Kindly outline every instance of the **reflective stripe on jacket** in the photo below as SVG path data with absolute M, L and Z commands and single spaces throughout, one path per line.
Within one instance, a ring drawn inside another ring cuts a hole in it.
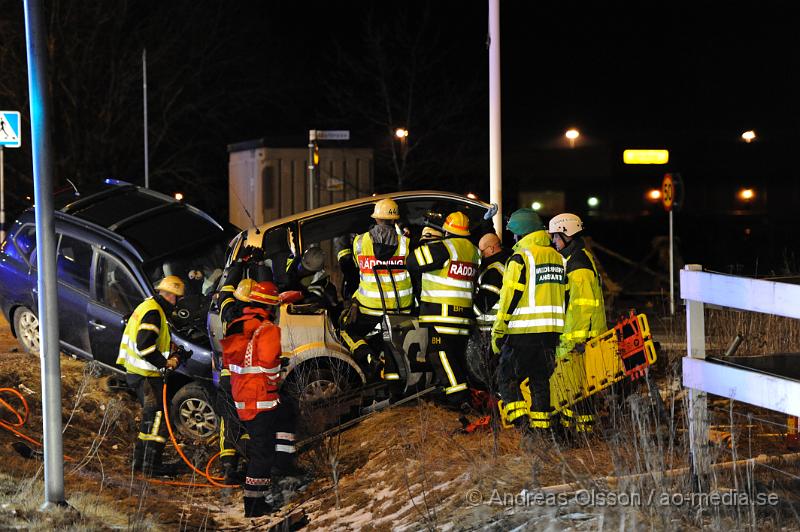
M 164 311 L 152 297 L 146 299 L 135 308 L 124 330 L 116 363 L 124 366 L 127 372 L 148 377 L 161 375 L 158 369 L 143 358 L 154 351 L 160 352 L 165 359 L 169 357 L 171 338 Z M 160 317 L 160 325 L 157 339 L 155 344 L 145 352 L 139 352 L 137 344 L 137 337 L 140 329 L 149 329 L 154 326 L 142 323 L 143 318 L 149 311 L 157 310 Z
M 409 248 L 409 238 L 400 235 L 397 249 L 391 258 L 385 261 L 376 259 L 374 251 L 372 238 L 368 232 L 355 237 L 353 248 L 354 254 L 358 265 L 360 274 L 360 283 L 355 295 L 360 305 L 360 312 L 371 315 L 382 315 L 381 289 L 383 293 L 385 304 L 387 310 L 398 310 L 397 302 L 399 297 L 399 310 L 403 313 L 409 313 L 413 302 L 413 290 L 410 275 L 405 269 L 399 270 L 391 270 L 391 277 L 388 270 L 378 270 L 377 280 L 373 267 L 377 265 L 392 265 L 405 266 Z M 392 277 L 397 290 L 393 288 Z
M 607 327 L 603 294 L 599 276 L 594 258 L 589 251 L 583 248 L 583 241 L 576 241 L 576 248 L 567 258 L 567 266 L 568 292 L 565 324 L 558 352 L 563 353 L 569 352 L 576 344 L 584 342 L 606 331 Z
M 496 318 L 497 312 L 499 308 L 499 297 L 502 285 L 502 278 L 505 272 L 505 262 L 496 260 L 488 265 L 479 275 L 477 281 L 477 292 L 484 290 L 497 294 L 498 298 L 492 307 L 483 312 L 479 309 L 477 305 L 473 306 L 476 317 L 477 326 L 482 330 L 489 331 Z M 499 273 L 501 281 L 499 286 L 494 285 L 486 280 L 487 274 L 493 271 Z
M 507 263 L 501 292 L 497 317 L 492 329 L 492 337 L 503 336 L 507 334 L 522 334 L 552 332 L 562 332 L 564 325 L 566 280 L 564 259 L 557 251 L 549 246 L 549 238 L 546 232 L 542 230 L 527 235 L 516 244 L 514 254 Z
M 439 303 L 454 306 L 471 308 L 472 304 L 474 288 L 474 282 L 477 275 L 479 255 L 476 247 L 467 238 L 446 238 L 436 242 L 445 246 L 449 254 L 449 258 L 440 269 L 422 273 L 420 301 L 432 303 Z M 415 253 L 417 261 L 421 266 L 433 261 L 429 259 L 431 254 L 427 244 L 416 248 Z
M 279 403 L 278 389 L 281 378 L 281 361 L 280 328 L 267 320 L 261 320 L 257 317 L 250 317 L 244 325 L 244 332 L 230 335 L 222 340 L 224 358 L 230 372 L 232 395 L 239 418 L 244 421 L 252 420 L 258 413 L 276 408 Z

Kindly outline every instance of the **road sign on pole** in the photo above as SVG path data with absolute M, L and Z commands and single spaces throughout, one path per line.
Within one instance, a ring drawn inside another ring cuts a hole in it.
M 16 111 L 0 111 L 0 147 L 17 148 L 21 147 L 20 117 L 20 113 Z
M 341 141 L 350 139 L 350 130 L 309 130 L 308 159 L 308 210 L 315 209 L 315 196 L 314 192 L 316 187 L 315 172 L 319 162 L 319 149 L 317 143 L 320 140 L 336 140 Z
M 683 192 L 682 181 L 679 174 L 671 173 L 666 173 L 663 178 L 661 190 L 662 194 L 662 204 L 669 214 L 669 248 L 670 308 L 671 315 L 675 315 L 674 280 L 674 244 L 673 221 L 673 214 L 681 205 L 683 201 Z
M 316 130 L 316 140 L 350 140 L 350 130 Z

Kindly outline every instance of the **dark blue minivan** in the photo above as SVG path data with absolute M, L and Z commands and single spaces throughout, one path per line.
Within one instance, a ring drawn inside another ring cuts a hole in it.
M 100 190 L 90 195 L 74 197 L 55 213 L 57 251 L 59 327 L 62 352 L 93 360 L 119 374 L 125 370 L 115 363 L 126 319 L 142 300 L 155 294 L 154 285 L 166 275 L 177 275 L 185 281 L 186 294 L 170 318 L 173 328 L 173 342 L 192 351 L 192 356 L 171 379 L 171 414 L 176 426 L 189 437 L 206 438 L 216 433 L 217 423 L 213 408 L 213 385 L 211 381 L 211 351 L 205 324 L 211 296 L 225 264 L 225 249 L 235 230 L 221 225 L 204 212 L 164 194 L 123 182 L 108 180 Z M 0 248 L 0 306 L 22 348 L 29 353 L 39 353 L 35 224 L 33 209 L 28 209 L 16 220 Z

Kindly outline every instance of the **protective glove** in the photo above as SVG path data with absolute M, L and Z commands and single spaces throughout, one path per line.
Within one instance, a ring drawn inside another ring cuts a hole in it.
M 499 355 L 501 353 L 502 345 L 505 343 L 506 339 L 505 335 L 492 335 L 491 342 L 492 351 L 495 355 Z
M 340 316 L 339 321 L 340 328 L 346 328 L 350 324 L 356 321 L 358 317 L 358 304 L 356 300 L 351 300 L 350 305 L 346 307 Z
M 165 368 L 170 371 L 174 370 L 179 366 L 181 361 L 179 356 L 173 355 L 167 359 L 167 360 L 165 364 Z

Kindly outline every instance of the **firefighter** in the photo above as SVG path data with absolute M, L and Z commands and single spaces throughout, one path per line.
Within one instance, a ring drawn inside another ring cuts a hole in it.
M 484 332 L 489 333 L 496 317 L 503 277 L 505 270 L 505 264 L 510 255 L 510 251 L 503 247 L 497 233 L 486 233 L 479 241 L 478 248 L 481 258 L 473 307 L 476 315 L 476 323 L 479 330 Z
M 471 328 L 474 324 L 473 303 L 474 282 L 477 274 L 479 258 L 477 249 L 469 240 L 469 219 L 461 212 L 454 212 L 447 216 L 443 225 L 444 237 L 419 246 L 408 258 L 407 265 L 411 273 L 421 272 L 420 323 L 428 329 L 429 335 L 427 358 L 433 367 L 439 384 L 442 388 L 443 396 L 439 398 L 448 406 L 461 406 L 468 398 L 465 365 L 465 351 Z
M 576 214 L 565 213 L 555 216 L 550 220 L 548 229 L 555 247 L 566 260 L 567 290 L 565 323 L 556 352 L 557 357 L 563 356 L 572 351 L 583 352 L 586 341 L 602 333 L 607 330 L 605 307 L 600 278 L 593 255 L 585 246 L 585 242 L 580 234 L 583 230 L 583 222 Z M 589 400 L 577 404 L 574 409 L 562 409 L 561 420 L 565 427 L 574 427 L 577 432 L 591 432 L 595 421 L 594 411 Z
M 130 317 L 124 330 L 116 363 L 125 366 L 127 385 L 135 391 L 142 410 L 139 432 L 134 448 L 133 469 L 149 476 L 172 476 L 184 469 L 177 463 L 162 463 L 162 457 L 167 439 L 167 427 L 164 419 L 162 398 L 164 382 L 162 371 L 176 369 L 180 363 L 180 356 L 172 352 L 170 328 L 167 316 L 171 315 L 179 298 L 183 297 L 185 289 L 183 281 L 178 276 L 170 275 L 163 278 L 156 287 L 157 294 L 139 304 Z
M 355 237 L 353 245 L 353 257 L 359 269 L 360 283 L 349 308 L 345 309 L 340 319 L 341 336 L 356 361 L 365 368 L 369 378 L 374 379 L 380 375 L 385 380 L 400 380 L 393 360 L 389 355 L 384 369 L 384 364 L 363 337 L 379 324 L 384 313 L 384 303 L 387 310 L 406 314 L 411 312 L 413 301 L 413 291 L 409 274 L 404 268 L 409 250 L 409 238 L 398 233 L 393 223 L 400 218 L 397 203 L 391 199 L 383 199 L 375 203 L 372 217 L 376 222 L 368 231 Z M 377 270 L 378 278 L 372 268 L 376 265 L 398 265 L 404 269 L 393 270 Z M 380 298 L 383 293 L 383 304 Z
M 418 241 L 418 245 L 422 245 L 442 238 L 443 234 L 440 230 L 426 225 L 422 230 L 421 235 Z M 422 273 L 418 271 L 410 272 L 410 273 L 414 294 L 415 301 L 418 307 L 419 306 L 421 291 L 421 279 Z
M 544 225 L 536 212 L 526 207 L 513 212 L 506 227 L 514 235 L 517 241 L 513 249 L 513 254 L 506 263 L 496 320 L 491 331 L 492 350 L 500 356 L 498 371 L 499 388 L 502 401 L 501 417 L 519 427 L 528 427 L 535 431 L 550 430 L 552 418 L 549 382 L 555 363 L 555 349 L 564 326 L 564 309 L 566 282 L 564 261 L 560 254 L 550 246 L 550 239 Z M 520 385 L 527 377 L 532 401 L 530 407 L 524 401 Z
M 287 290 L 296 290 L 303 293 L 303 303 L 314 303 L 323 307 L 337 317 L 341 311 L 336 288 L 324 268 L 325 254 L 319 246 L 311 246 L 304 252 L 299 260 L 289 259 L 286 270 L 288 279 Z
M 246 448 L 249 437 L 237 415 L 231 391 L 230 370 L 225 362 L 224 355 L 221 359 L 215 354 L 213 361 L 214 367 L 219 369 L 219 380 L 216 401 L 216 409 L 220 419 L 219 437 L 220 455 L 220 460 L 224 473 L 224 484 L 239 485 L 244 482 L 244 475 L 239 470 L 239 461 L 242 456 L 246 457 Z M 256 281 L 249 278 L 243 278 L 232 293 L 224 288 L 221 294 L 224 298 L 220 306 L 220 313 L 222 324 L 223 337 L 228 335 L 228 325 L 242 316 L 250 304 L 250 295 L 252 288 Z
M 349 301 L 355 293 L 358 287 L 360 278 L 358 266 L 353 258 L 353 241 L 356 235 L 352 233 L 348 233 L 343 235 L 338 236 L 333 239 L 334 252 L 337 256 L 337 260 L 343 277 L 341 291 L 342 297 L 345 301 Z
M 281 353 L 280 328 L 272 323 L 274 307 L 279 304 L 278 289 L 272 282 L 264 281 L 252 286 L 249 296 L 250 301 L 240 317 L 228 324 L 226 337 L 222 340 L 224 364 L 230 369 L 232 394 L 237 414 L 244 424 L 249 435 L 247 471 L 244 486 L 244 517 L 256 517 L 270 513 L 274 509 L 273 489 L 278 475 L 290 474 L 299 469 L 295 464 L 294 431 L 294 417 L 288 409 L 282 407 L 279 392 L 281 377 Z

